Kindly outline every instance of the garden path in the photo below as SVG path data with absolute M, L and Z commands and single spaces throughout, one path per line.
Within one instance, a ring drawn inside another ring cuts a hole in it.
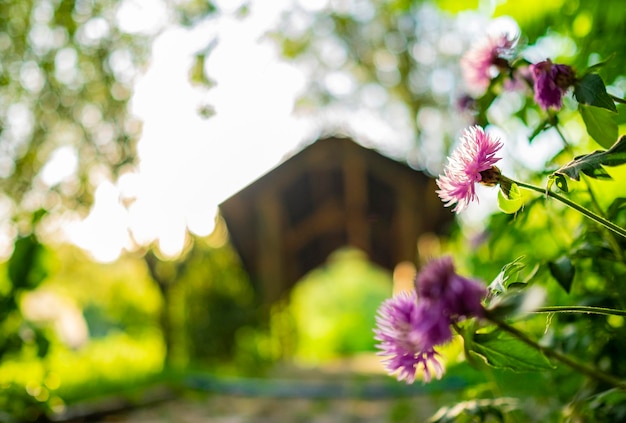
M 378 357 L 337 363 L 321 368 L 284 368 L 277 371 L 279 378 L 259 381 L 251 386 L 230 382 L 205 381 L 204 389 L 201 382 L 195 385 L 200 388 L 185 396 L 125 412 L 107 415 L 95 422 L 144 423 L 344 423 L 420 422 L 425 421 L 437 411 L 446 394 L 426 394 L 419 383 L 409 388 L 382 374 Z

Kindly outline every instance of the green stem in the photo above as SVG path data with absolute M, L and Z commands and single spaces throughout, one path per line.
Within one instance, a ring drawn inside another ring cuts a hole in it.
M 559 201 L 576 210 L 590 219 L 604 226 L 622 237 L 626 238 L 626 229 L 616 225 L 613 223 L 565 197 L 546 189 L 529 184 L 513 180 L 509 180 L 512 182 L 523 188 L 542 193 Z
M 614 101 L 618 103 L 625 104 L 626 104 L 626 100 L 616 96 L 609 94 L 609 95 L 613 100 Z
M 514 336 L 526 344 L 539 351 L 548 357 L 558 361 L 568 366 L 574 370 L 589 377 L 622 389 L 626 389 L 626 382 L 619 379 L 596 368 L 580 363 L 565 355 L 555 350 L 543 346 L 538 343 L 516 328 L 504 322 L 489 316 L 487 318 L 502 330 Z
M 619 310 L 607 308 L 600 307 L 584 306 L 548 306 L 544 307 L 540 307 L 533 311 L 535 313 L 582 313 L 587 314 L 610 315 L 621 316 L 626 317 L 626 310 Z
M 556 124 L 553 126 L 557 133 L 560 137 L 563 142 L 565 151 L 566 150 L 571 150 L 571 147 L 569 143 L 565 137 L 561 130 L 557 124 Z

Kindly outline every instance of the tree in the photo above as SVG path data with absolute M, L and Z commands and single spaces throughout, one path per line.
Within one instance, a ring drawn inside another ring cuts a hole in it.
M 218 11 L 210 1 L 156 2 L 141 12 L 142 4 L 133 2 L 64 0 L 21 1 L 11 0 L 0 3 L 0 204 L 0 229 L 8 245 L 0 253 L 2 257 L 10 256 L 7 265 L 9 288 L 2 294 L 3 310 L 0 324 L 4 333 L 0 356 L 19 352 L 27 340 L 18 333 L 23 320 L 17 299 L 24 292 L 35 289 L 46 278 L 45 245 L 58 241 L 59 233 L 51 229 L 69 215 L 72 220 L 87 212 L 92 204 L 94 188 L 104 180 L 114 181 L 125 172 L 133 170 L 137 157 L 135 147 L 143 125 L 127 110 L 134 82 L 148 64 L 151 43 L 170 21 L 190 26 Z M 36 332 L 41 357 L 48 351 L 45 334 Z

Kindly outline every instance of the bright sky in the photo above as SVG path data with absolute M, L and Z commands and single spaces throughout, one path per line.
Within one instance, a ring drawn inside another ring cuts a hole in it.
M 144 245 L 156 240 L 164 256 L 176 256 L 184 246 L 186 229 L 198 235 L 207 235 L 212 231 L 217 205 L 279 163 L 285 154 L 314 136 L 312 125 L 291 115 L 297 93 L 304 88 L 304 77 L 293 67 L 279 61 L 275 49 L 269 42 L 260 41 L 261 36 L 277 18 L 283 2 L 275 1 L 258 10 L 253 8 L 250 16 L 244 20 L 227 17 L 210 20 L 192 30 L 175 27 L 166 30 L 154 43 L 150 68 L 137 82 L 130 111 L 144 122 L 142 134 L 138 144 L 139 163 L 138 172 L 125 175 L 115 184 L 105 181 L 96 190 L 95 203 L 89 216 L 79 224 L 70 228 L 71 240 L 91 252 L 96 260 L 115 261 L 123 247 L 132 247 L 128 229 L 137 243 Z M 207 92 L 189 84 L 188 74 L 194 54 L 217 38 L 217 45 L 205 63 L 210 77 L 218 84 Z M 212 105 L 216 113 L 210 119 L 202 119 L 197 110 L 204 104 Z M 145 9 L 124 10 L 129 25 L 137 25 L 134 17 L 144 15 Z M 125 198 L 135 199 L 126 210 L 119 200 Z M 236 8 L 238 2 L 228 1 L 229 7 Z M 146 25 L 154 24 L 154 19 L 146 18 Z

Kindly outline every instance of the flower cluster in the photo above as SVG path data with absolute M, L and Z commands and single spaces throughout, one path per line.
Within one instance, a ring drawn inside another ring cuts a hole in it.
M 570 66 L 562 64 L 554 64 L 550 59 L 529 65 L 524 60 L 521 67 L 513 61 L 515 49 L 518 41 L 518 36 L 512 37 L 505 34 L 497 36 L 490 36 L 475 45 L 463 55 L 460 61 L 463 78 L 469 91 L 477 95 L 482 95 L 498 75 L 503 72 L 507 72 L 507 77 L 503 83 L 504 89 L 510 91 L 519 89 L 525 85 L 533 85 L 534 100 L 544 110 L 551 108 L 558 110 L 562 107 L 562 98 L 570 87 L 574 85 L 577 81 L 574 69 Z M 465 95 L 460 103 L 460 107 L 466 107 L 471 104 Z
M 386 368 L 389 373 L 397 373 L 398 380 L 404 380 L 408 383 L 414 383 L 417 371 L 421 369 L 424 374 L 424 381 L 429 382 L 434 374 L 437 379 L 442 377 L 444 370 L 434 347 L 451 341 L 452 337 L 451 325 L 465 318 L 482 317 L 484 312 L 481 303 L 487 292 L 483 284 L 463 277 L 457 274 L 451 257 L 445 257 L 431 261 L 415 278 L 415 289 L 409 293 L 403 292 L 384 302 L 379 309 L 377 317 L 376 340 L 380 341 L 378 347 L 381 351 L 380 355 L 387 357 L 385 361 Z
M 554 128 L 568 148 L 568 141 L 560 129 L 558 112 L 563 106 L 563 97 L 574 86 L 573 98 L 583 106 L 579 110 L 590 137 L 608 149 L 579 156 L 550 175 L 547 188 L 505 177 L 495 165 L 500 161 L 499 152 L 503 146 L 500 140 L 477 125 L 465 129 L 456 148 L 449 157 L 444 169 L 437 179 L 437 193 L 445 205 L 458 213 L 467 208 L 470 202 L 478 200 L 476 184 L 499 186 L 498 205 L 504 213 L 518 213 L 524 205 L 521 189 L 530 190 L 560 202 L 617 235 L 626 238 L 626 229 L 551 189 L 553 182 L 562 191 L 567 192 L 567 178 L 578 180 L 580 172 L 591 178 L 603 179 L 606 173 L 597 171 L 600 167 L 623 165 L 626 161 L 619 156 L 626 145 L 626 135 L 614 140 L 619 129 L 617 124 L 603 117 L 608 113 L 619 113 L 615 103 L 626 103 L 624 99 L 608 93 L 600 75 L 593 72 L 604 63 L 597 63 L 578 75 L 570 65 L 552 63 L 550 59 L 533 63 L 511 57 L 517 40 L 503 36 L 490 38 L 467 53 L 461 62 L 468 87 L 482 92 L 482 98 L 463 96 L 457 104 L 461 109 L 476 111 L 476 122 L 486 123 L 491 117 L 490 109 L 503 104 L 495 101 L 501 92 L 516 90 L 510 99 L 533 98 L 534 103 L 516 105 L 515 112 L 527 124 L 524 117 L 529 105 L 532 111 L 538 107 L 548 112 L 532 131 L 531 139 L 544 130 Z M 517 259 L 505 265 L 490 287 L 492 295 L 483 283 L 460 276 L 456 273 L 452 258 L 446 256 L 428 263 L 416 277 L 413 291 L 400 293 L 382 303 L 376 317 L 375 337 L 387 371 L 412 384 L 421 372 L 426 382 L 443 376 L 444 368 L 439 352 L 441 346 L 451 341 L 455 332 L 466 338 L 465 351 L 482 357 L 493 367 L 524 370 L 553 369 L 552 360 L 559 361 L 579 373 L 621 389 L 626 387 L 624 380 L 595 367 L 586 365 L 542 345 L 506 322 L 506 313 L 529 311 L 528 305 L 538 299 L 532 289 L 517 289 L 529 285 L 518 280 L 520 270 L 524 265 Z M 551 276 L 569 292 L 575 267 L 566 255 L 549 266 Z M 542 312 L 594 312 L 595 307 L 543 307 Z M 623 310 L 603 309 L 617 316 L 623 315 Z M 462 324 L 464 319 L 479 319 L 478 324 Z M 502 236 L 503 232 L 497 230 L 491 236 Z M 562 264 L 565 270 L 552 271 Z M 535 276 L 535 270 L 525 280 Z
M 474 126 L 465 130 L 461 139 L 461 144 L 450 157 L 443 174 L 437 180 L 437 184 L 440 189 L 436 191 L 447 207 L 457 203 L 453 211 L 458 213 L 466 208 L 470 202 L 477 198 L 475 187 L 476 182 L 491 186 L 496 185 L 499 177 L 499 170 L 493 165 L 501 159 L 495 156 L 502 146 L 501 142 L 487 133 L 480 126 Z

